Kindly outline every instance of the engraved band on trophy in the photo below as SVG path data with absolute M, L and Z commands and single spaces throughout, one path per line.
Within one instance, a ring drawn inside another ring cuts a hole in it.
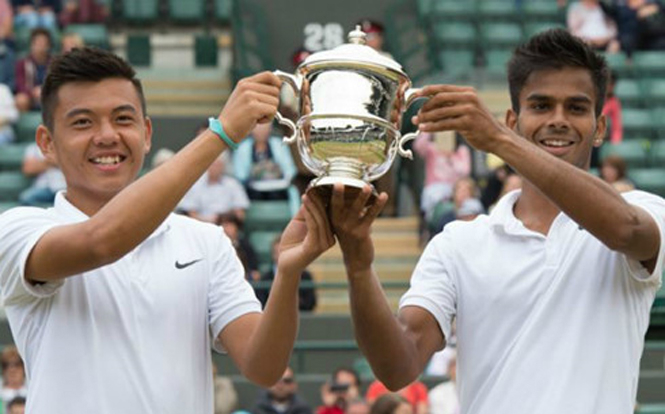
M 398 63 L 365 45 L 366 34 L 357 26 L 355 30 L 349 33 L 349 42 L 331 50 L 314 53 L 298 66 L 294 75 L 278 71 L 273 72 L 293 89 L 299 101 L 298 110 L 298 120 L 294 122 L 278 113 L 276 117 L 279 123 L 290 128 L 292 135 L 284 138 L 284 142 L 291 144 L 295 142 L 304 165 L 316 175 L 309 187 L 332 185 L 337 182 L 354 187 L 362 187 L 384 175 L 389 169 L 397 154 L 412 159 L 412 152 L 403 148 L 406 142 L 416 137 L 418 132 L 400 135 L 401 116 L 410 105 L 419 89 L 411 88 L 411 82 Z

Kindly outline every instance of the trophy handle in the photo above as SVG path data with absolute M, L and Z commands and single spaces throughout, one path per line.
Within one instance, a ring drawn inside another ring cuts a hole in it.
M 282 138 L 284 143 L 291 144 L 296 142 L 297 134 L 297 128 L 294 122 L 287 118 L 281 115 L 280 111 L 276 111 L 275 118 L 277 119 L 278 123 L 288 127 L 293 131 L 292 135 L 287 137 Z M 298 78 L 293 75 L 276 69 L 273 73 L 292 88 L 297 98 L 300 94 L 300 88 Z
M 403 145 L 412 140 L 416 138 L 420 132 L 418 129 L 416 132 L 408 133 L 401 137 L 398 143 L 398 152 L 401 156 L 409 159 L 413 159 L 413 154 L 411 150 L 404 149 Z M 421 88 L 409 88 L 405 93 L 405 111 L 414 103 L 416 99 L 420 98 L 427 99 L 427 97 L 421 97 L 417 96 L 417 93 L 420 92 Z

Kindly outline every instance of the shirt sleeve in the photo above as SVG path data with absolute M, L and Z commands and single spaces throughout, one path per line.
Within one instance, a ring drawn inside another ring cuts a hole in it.
M 415 306 L 423 308 L 434 316 L 446 340 L 450 339 L 452 321 L 456 313 L 457 297 L 457 289 L 453 273 L 451 269 L 449 255 L 452 248 L 449 232 L 444 230 L 429 243 L 422 255 L 411 278 L 410 287 L 400 300 L 399 309 L 409 306 Z
M 208 295 L 209 311 L 209 324 L 212 337 L 213 348 L 219 352 L 224 352 L 221 342 L 218 340 L 220 332 L 232 321 L 248 313 L 261 312 L 261 305 L 256 297 L 250 284 L 246 281 L 243 267 L 228 237 L 220 230 L 218 247 L 214 253 L 214 259 Z
M 645 210 L 654 220 L 658 228 L 660 236 L 660 245 L 655 267 L 653 272 L 649 273 L 638 261 L 626 258 L 633 277 L 638 280 L 648 282 L 657 282 L 659 287 L 662 282 L 662 277 L 665 253 L 665 199 L 652 194 L 641 191 L 633 191 L 623 194 L 628 202 Z
M 30 207 L 20 207 L 8 211 L 0 216 L 0 286 L 2 298 L 6 306 L 30 302 L 36 299 L 52 296 L 64 284 L 64 280 L 35 284 L 30 283 L 25 280 L 25 266 L 30 253 L 40 238 L 50 229 L 60 224 L 43 209 Z

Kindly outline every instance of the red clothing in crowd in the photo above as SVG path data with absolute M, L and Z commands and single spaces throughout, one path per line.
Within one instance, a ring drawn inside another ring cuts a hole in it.
M 617 144 L 621 142 L 623 137 L 622 112 L 621 104 L 619 100 L 615 95 L 606 100 L 602 111 L 603 115 L 607 116 L 610 122 L 610 144 Z
M 423 403 L 428 404 L 428 389 L 422 382 L 416 381 L 404 388 L 398 391 L 398 394 L 404 398 L 412 405 L 414 414 L 418 412 L 417 409 L 418 405 Z M 369 387 L 366 394 L 366 400 L 371 404 L 378 398 L 383 395 L 391 392 L 386 388 L 384 384 L 377 380 L 375 380 Z

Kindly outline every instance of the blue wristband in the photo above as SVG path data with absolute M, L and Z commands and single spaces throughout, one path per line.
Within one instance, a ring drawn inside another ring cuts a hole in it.
M 212 131 L 222 139 L 228 147 L 229 146 L 232 150 L 236 150 L 238 148 L 239 144 L 233 141 L 225 132 L 220 121 L 217 118 L 211 117 L 208 119 L 209 123 L 208 127 Z

